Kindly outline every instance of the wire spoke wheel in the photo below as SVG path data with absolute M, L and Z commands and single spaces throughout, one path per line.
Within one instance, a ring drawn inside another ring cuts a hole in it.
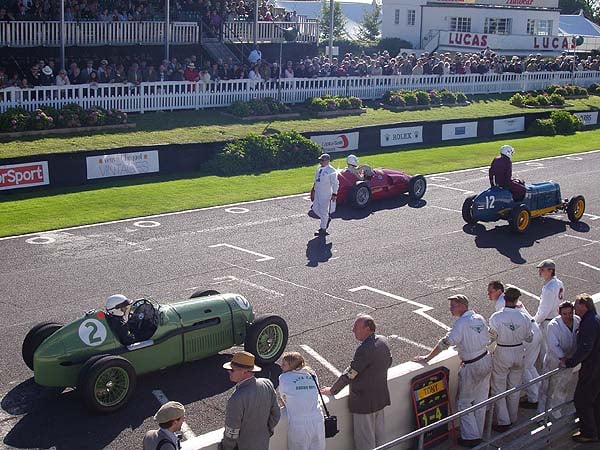
M 280 326 L 272 324 L 263 329 L 259 335 L 257 348 L 260 358 L 269 359 L 279 351 L 284 341 L 284 333 Z
M 120 367 L 109 367 L 100 373 L 96 380 L 94 388 L 94 394 L 97 401 L 100 405 L 107 407 L 111 407 L 120 403 L 126 396 L 129 390 L 130 384 L 130 379 L 127 371 Z

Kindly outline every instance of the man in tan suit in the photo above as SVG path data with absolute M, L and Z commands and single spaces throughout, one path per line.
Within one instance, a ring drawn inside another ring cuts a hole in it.
M 159 409 L 154 418 L 159 424 L 159 429 L 148 431 L 143 440 L 143 450 L 179 450 L 180 448 L 178 436 L 175 433 L 181 430 L 182 424 L 184 423 L 185 409 L 183 405 L 178 402 L 171 401 L 166 403 Z

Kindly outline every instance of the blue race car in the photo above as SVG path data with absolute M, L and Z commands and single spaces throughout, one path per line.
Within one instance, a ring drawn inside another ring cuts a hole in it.
M 559 211 L 565 212 L 571 222 L 578 222 L 584 214 L 585 208 L 585 200 L 583 196 L 576 196 L 570 199 L 562 199 L 559 184 L 551 181 L 541 183 L 527 184 L 525 199 L 518 201 L 514 200 L 511 192 L 507 189 L 496 187 L 492 187 L 479 194 L 466 198 L 462 207 L 462 216 L 466 223 L 473 224 L 480 222 L 493 222 L 503 219 L 508 221 L 511 230 L 523 234 L 528 228 L 532 218 Z

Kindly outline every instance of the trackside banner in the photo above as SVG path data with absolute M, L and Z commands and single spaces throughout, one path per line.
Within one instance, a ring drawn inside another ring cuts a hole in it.
M 351 133 L 346 133 L 326 135 L 311 136 L 311 140 L 317 143 L 323 148 L 323 153 L 328 153 L 352 151 L 358 149 L 359 132 L 349 132 Z
M 516 117 L 503 119 L 497 119 L 493 121 L 493 131 L 494 135 L 513 133 L 516 133 L 525 131 L 525 116 Z
M 463 123 L 451 123 L 442 125 L 442 141 L 456 139 L 461 139 L 472 138 L 477 137 L 478 122 L 465 122 Z
M 415 126 L 413 127 L 405 127 L 384 129 L 380 130 L 380 147 L 404 145 L 415 143 L 423 143 L 423 126 Z
M 154 150 L 152 151 L 147 151 L 94 156 L 86 158 L 87 172 L 87 179 L 94 179 L 110 177 L 125 176 L 147 173 L 159 172 L 159 162 L 158 151 Z
M 0 166 L 0 190 L 7 190 L 20 188 L 24 188 L 49 184 L 48 161 L 26 163 Z
M 597 111 L 595 112 L 590 111 L 586 112 L 574 113 L 575 116 L 579 117 L 582 121 L 584 126 L 593 126 L 597 124 L 598 122 L 598 113 Z

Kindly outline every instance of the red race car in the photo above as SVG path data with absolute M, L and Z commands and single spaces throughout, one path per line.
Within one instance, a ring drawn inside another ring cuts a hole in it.
M 359 173 L 363 174 L 362 180 L 347 169 L 342 170 L 338 172 L 339 188 L 337 198 L 337 204 L 350 204 L 358 208 L 365 208 L 371 200 L 376 200 L 397 197 L 403 194 L 408 193 L 411 200 L 418 200 L 422 198 L 426 191 L 427 184 L 425 178 L 421 175 L 412 176 L 399 171 L 381 168 L 373 169 L 367 165 L 363 165 L 358 168 Z

